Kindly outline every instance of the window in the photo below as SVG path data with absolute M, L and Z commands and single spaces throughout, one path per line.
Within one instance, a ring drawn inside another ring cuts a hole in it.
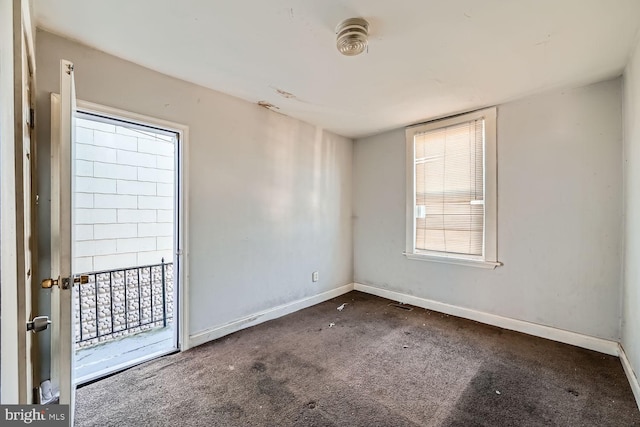
M 405 255 L 409 258 L 493 268 L 501 264 L 497 262 L 497 213 L 496 108 L 491 108 L 407 128 L 407 247 Z

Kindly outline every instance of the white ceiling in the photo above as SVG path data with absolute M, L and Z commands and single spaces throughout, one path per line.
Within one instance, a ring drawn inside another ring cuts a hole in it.
M 360 137 L 440 116 L 499 103 L 554 87 L 586 84 L 620 75 L 640 28 L 640 0 L 218 0 L 38 0 L 35 4 L 37 26 L 155 70 L 253 102 L 266 101 L 278 106 L 281 112 L 349 137 Z M 342 19 L 361 16 L 370 22 L 369 52 L 356 57 L 342 57 L 335 48 L 335 27 Z M 278 88 L 296 96 L 288 99 L 277 93 Z

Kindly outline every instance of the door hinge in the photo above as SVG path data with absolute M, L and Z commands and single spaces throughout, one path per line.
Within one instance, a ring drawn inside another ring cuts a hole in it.
M 30 108 L 29 113 L 29 126 L 32 130 L 33 129 L 35 128 L 35 110 L 32 108 Z

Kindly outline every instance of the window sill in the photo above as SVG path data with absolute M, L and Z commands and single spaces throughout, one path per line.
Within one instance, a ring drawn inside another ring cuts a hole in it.
M 450 264 L 461 265 L 492 270 L 499 266 L 504 265 L 499 262 L 494 262 L 475 259 L 458 258 L 454 257 L 424 254 L 408 253 L 404 252 L 403 255 L 412 260 L 427 261 Z

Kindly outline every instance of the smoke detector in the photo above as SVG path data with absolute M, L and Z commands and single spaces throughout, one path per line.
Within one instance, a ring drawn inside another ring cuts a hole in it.
M 354 56 L 360 54 L 367 48 L 368 42 L 368 30 L 369 24 L 365 19 L 359 18 L 352 18 L 342 21 L 336 28 L 337 40 L 336 45 L 339 52 L 347 56 Z

